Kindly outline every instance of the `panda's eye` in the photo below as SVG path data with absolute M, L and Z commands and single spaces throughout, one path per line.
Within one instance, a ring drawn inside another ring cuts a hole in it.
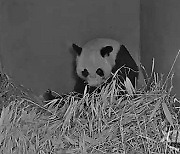
M 89 75 L 89 71 L 88 73 L 87 69 L 85 69 L 82 71 L 82 75 L 85 77 L 87 77 Z
M 96 72 L 99 76 L 103 77 L 104 75 L 104 73 L 102 69 L 100 68 L 98 68 Z

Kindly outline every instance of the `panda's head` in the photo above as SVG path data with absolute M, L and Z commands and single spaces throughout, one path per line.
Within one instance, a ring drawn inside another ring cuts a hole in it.
M 120 50 L 120 46 L 119 42 L 116 41 L 111 39 L 98 38 L 88 42 L 82 47 L 77 46 L 79 45 L 73 44 L 72 46 L 74 50 L 75 50 L 77 54 L 76 63 L 76 71 L 78 76 L 82 79 L 89 85 L 93 87 L 95 87 L 102 83 L 105 80 L 110 76 L 112 69 L 115 64 L 116 56 L 119 50 Z

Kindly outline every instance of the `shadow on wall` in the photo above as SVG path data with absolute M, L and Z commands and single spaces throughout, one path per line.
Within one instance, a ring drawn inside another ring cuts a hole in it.
M 141 40 L 141 58 L 142 62 L 145 66 L 150 74 L 150 67 L 152 64 L 152 59 L 154 56 L 155 60 L 155 67 L 156 71 L 165 75 L 165 77 L 166 77 L 171 68 L 171 67 L 180 47 L 180 22 L 179 18 L 180 10 L 180 1 L 158 0 L 159 1 L 154 0 L 148 1 L 150 0 L 141 0 L 141 15 L 140 19 L 141 29 L 140 33 L 141 37 L 140 42 Z M 176 94 L 179 99 L 180 97 L 180 55 L 177 60 L 173 70 L 175 74 L 173 78 L 173 94 Z

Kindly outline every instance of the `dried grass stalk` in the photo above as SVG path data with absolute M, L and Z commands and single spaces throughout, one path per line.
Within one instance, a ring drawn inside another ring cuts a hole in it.
M 1 102 L 3 102 L 2 110 L 0 120 L 0 153 L 5 154 L 13 154 L 11 153 L 24 154 L 50 153 L 59 154 L 67 153 L 98 154 L 133 154 L 137 153 L 152 154 L 178 153 L 180 148 L 178 145 L 180 144 L 179 121 L 179 110 L 175 105 L 180 103 L 175 97 L 170 95 L 172 87 L 172 77 L 169 76 L 164 82 L 163 77 L 152 71 L 151 78 L 147 80 L 147 85 L 140 89 L 135 89 L 127 77 L 124 84 L 126 88 L 126 93 L 122 96 L 122 89 L 117 83 L 117 79 L 115 75 L 112 82 L 101 88 L 101 92 L 96 91 L 90 95 L 85 92 L 83 98 L 78 98 L 78 95 L 72 93 L 64 95 L 59 98 L 48 102 L 44 105 L 42 101 L 30 91 L 14 84 L 5 74 L 1 75 Z

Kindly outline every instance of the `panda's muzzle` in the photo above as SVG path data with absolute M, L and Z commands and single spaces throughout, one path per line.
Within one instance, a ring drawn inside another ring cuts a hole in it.
M 105 79 L 99 76 L 95 76 L 97 77 L 89 77 L 87 80 L 89 86 L 96 87 L 100 85 L 104 80 Z

